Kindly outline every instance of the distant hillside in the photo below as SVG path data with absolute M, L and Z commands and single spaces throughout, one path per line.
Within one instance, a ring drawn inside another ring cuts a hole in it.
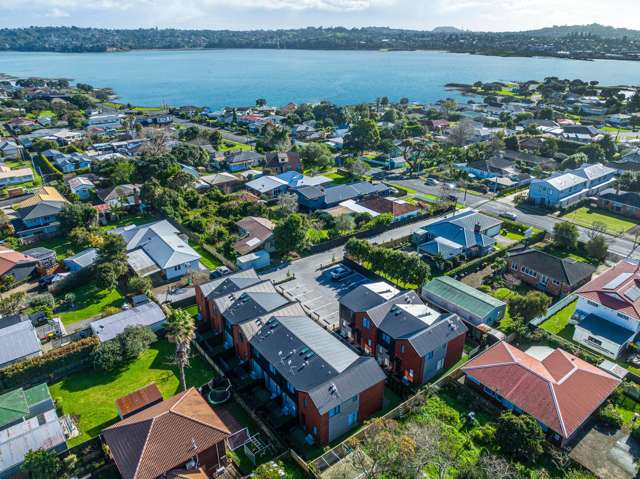
M 336 27 L 332 28 L 312 27 L 297 29 L 241 31 L 219 30 L 139 29 L 108 29 L 65 27 L 37 27 L 10 29 L 0 29 L 0 50 L 60 52 L 100 52 L 148 49 L 211 49 L 224 48 L 332 50 L 435 50 L 482 55 L 521 57 L 539 56 L 569 58 L 585 60 L 606 59 L 640 60 L 640 31 L 613 28 L 600 25 L 558 26 L 526 32 L 478 32 L 464 31 L 452 26 L 440 26 L 431 31 L 421 31 L 379 27 L 353 28 Z
M 434 33 L 464 33 L 464 30 L 461 29 L 456 27 L 450 26 L 439 26 L 431 30 Z
M 623 28 L 616 28 L 595 23 L 588 25 L 576 25 L 556 26 L 523 32 L 522 33 L 538 36 L 553 37 L 559 37 L 578 34 L 584 35 L 584 34 L 596 36 L 603 38 L 615 38 L 620 39 L 625 37 L 638 39 L 640 36 L 640 31 Z

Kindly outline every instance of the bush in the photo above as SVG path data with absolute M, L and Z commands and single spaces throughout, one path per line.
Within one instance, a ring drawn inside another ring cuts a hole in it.
M 633 437 L 636 441 L 640 441 L 640 427 L 636 427 L 632 429 L 631 433 L 631 437 Z
M 474 443 L 478 445 L 484 446 L 488 446 L 494 443 L 496 434 L 496 427 L 493 425 L 488 423 L 483 426 L 475 428 L 470 432 L 470 436 Z
M 615 428 L 619 428 L 623 426 L 624 422 L 623 418 L 619 412 L 612 403 L 607 403 L 605 406 L 600 408 L 597 414 L 598 419 L 602 422 L 606 424 Z
M 136 294 L 143 294 L 147 292 L 151 289 L 152 285 L 151 280 L 147 277 L 142 277 L 138 275 L 135 275 L 129 278 L 127 288 L 129 293 Z
M 55 307 L 55 300 L 52 294 L 48 293 L 44 293 L 40 294 L 37 294 L 31 297 L 29 302 L 29 306 L 37 309 L 43 307 L 47 308 L 51 308 L 51 309 Z
M 496 441 L 505 454 L 523 462 L 534 462 L 541 456 L 544 451 L 544 444 L 545 438 L 544 433 L 536 419 L 528 415 L 516 415 L 509 411 L 501 414 L 498 420 L 498 425 L 496 431 Z
M 93 365 L 96 370 L 103 371 L 111 371 L 117 369 L 123 364 L 122 351 L 120 342 L 116 340 L 112 340 L 101 343 L 92 354 Z
M 28 385 L 47 380 L 55 375 L 56 371 L 71 365 L 81 365 L 88 362 L 99 341 L 97 337 L 91 335 L 91 337 L 70 343 L 60 348 L 55 349 L 41 356 L 28 359 L 14 364 L 2 370 L 2 374 L 0 374 L 0 393 L 19 386 Z
M 127 328 L 113 339 L 102 343 L 96 348 L 92 356 L 93 364 L 95 369 L 103 371 L 113 371 L 138 358 L 151 344 L 157 340 L 157 336 L 150 328 L 143 326 L 132 326 Z

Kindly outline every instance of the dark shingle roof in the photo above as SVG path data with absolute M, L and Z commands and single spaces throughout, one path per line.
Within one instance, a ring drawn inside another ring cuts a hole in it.
M 364 312 L 387 301 L 385 298 L 365 285 L 360 285 L 340 298 L 339 303 L 354 312 Z
M 534 249 L 509 254 L 510 259 L 515 260 L 519 265 L 523 265 L 554 280 L 567 284 L 571 286 L 591 277 L 596 270 L 596 268 L 590 264 L 578 262 L 568 259 L 562 259 L 542 251 Z
M 409 339 L 409 341 L 418 354 L 423 356 L 455 338 L 467 332 L 467 328 L 457 315 L 451 315 L 441 319 L 430 327 L 422 331 Z
M 246 288 L 254 285 L 262 281 L 253 269 L 249 269 L 232 274 L 201 285 L 199 286 L 204 296 L 208 299 L 214 299 Z

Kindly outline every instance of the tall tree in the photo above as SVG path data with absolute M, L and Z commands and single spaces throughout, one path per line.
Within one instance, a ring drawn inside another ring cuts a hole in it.
M 30 450 L 25 456 L 21 468 L 21 470 L 29 475 L 31 479 L 54 479 L 58 478 L 63 469 L 62 462 L 56 454 L 42 449 L 38 449 L 36 450 Z
M 360 119 L 351 129 L 344 139 L 344 146 L 347 150 L 357 152 L 361 154 L 367 150 L 374 149 L 380 141 L 380 132 L 376 123 L 370 119 Z
M 274 228 L 274 240 L 276 249 L 281 252 L 286 253 L 304 248 L 307 228 L 307 222 L 305 217 L 298 213 L 293 213 Z
M 576 249 L 579 235 L 576 225 L 566 222 L 556 223 L 554 227 L 553 238 L 554 244 L 563 251 L 568 252 Z
M 173 339 L 176 345 L 176 354 L 175 359 L 180 371 L 180 382 L 182 390 L 185 391 L 187 387 L 186 382 L 185 368 L 189 366 L 189 355 L 192 342 L 195 337 L 196 328 L 194 319 L 186 310 L 176 309 L 170 312 L 165 325 L 167 332 Z

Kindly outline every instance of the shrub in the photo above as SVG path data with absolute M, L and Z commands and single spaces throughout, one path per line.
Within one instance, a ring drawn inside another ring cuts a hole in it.
M 623 418 L 619 412 L 612 403 L 607 403 L 605 406 L 600 408 L 597 414 L 598 419 L 604 423 L 615 428 L 619 428 L 623 426 L 624 422 Z
M 486 424 L 483 426 L 474 428 L 470 433 L 470 437 L 475 444 L 483 446 L 488 446 L 494 443 L 496 434 L 496 427 L 491 424 Z
M 138 294 L 143 294 L 147 292 L 151 289 L 152 285 L 151 280 L 147 277 L 142 277 L 138 275 L 134 275 L 129 278 L 127 288 L 129 293 Z
M 539 424 L 533 417 L 526 415 L 516 415 L 509 411 L 501 414 L 498 420 L 498 425 L 496 431 L 496 441 L 505 454 L 523 462 L 534 462 L 541 456 L 544 451 L 544 443 L 545 439 L 544 434 Z
M 127 328 L 113 339 L 102 343 L 96 348 L 92 356 L 94 369 L 105 371 L 113 371 L 138 358 L 151 344 L 157 340 L 157 336 L 150 328 L 143 326 L 132 326 Z
M 121 345 L 119 341 L 115 340 L 111 340 L 102 343 L 97 347 L 92 356 L 94 369 L 102 371 L 111 371 L 120 367 L 123 362 Z
M 631 435 L 636 441 L 640 441 L 640 427 L 636 427 L 631 430 Z
M 55 300 L 53 296 L 49 293 L 43 293 L 41 294 L 37 294 L 31 297 L 29 303 L 30 307 L 34 308 L 38 308 L 43 307 L 51 308 L 55 307 Z

